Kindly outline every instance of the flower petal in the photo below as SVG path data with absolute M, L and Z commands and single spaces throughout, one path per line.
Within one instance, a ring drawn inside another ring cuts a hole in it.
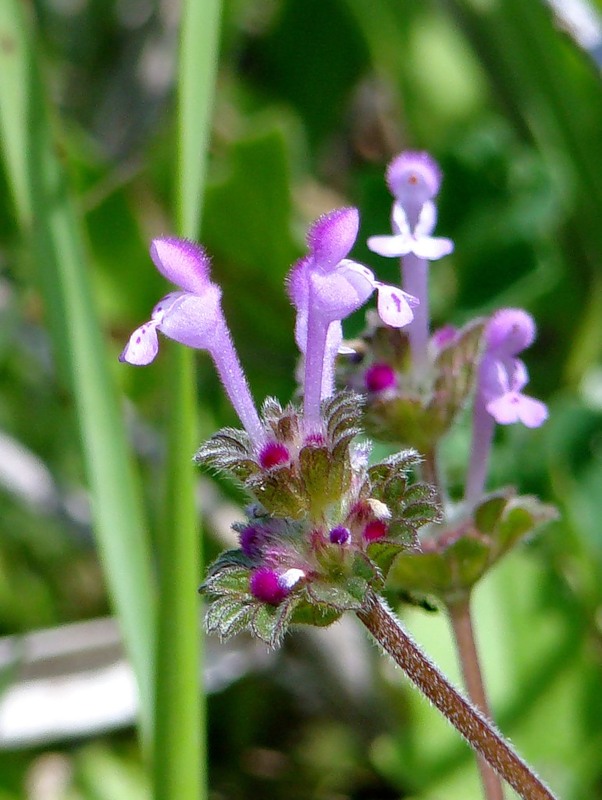
M 313 258 L 317 265 L 323 269 L 332 269 L 348 255 L 356 240 L 359 227 L 359 211 L 353 207 L 344 207 L 324 215 L 317 219 L 309 229 L 307 237 L 308 246 L 312 252 Z
M 311 288 L 309 302 L 325 323 L 329 323 L 346 318 L 350 314 L 362 306 L 372 294 L 375 284 L 374 277 L 370 270 L 354 262 L 348 261 L 342 261 L 343 266 L 331 272 L 325 273 L 319 270 L 312 270 L 309 274 L 309 280 Z
M 500 360 L 485 352 L 479 368 L 478 389 L 485 403 L 496 399 L 504 395 L 510 391 L 510 385 L 508 371 Z
M 411 232 L 409 223 L 405 209 L 397 201 L 393 203 L 391 218 L 391 226 L 394 234 L 402 235 L 411 239 Z
M 486 333 L 488 349 L 495 350 L 508 355 L 515 355 L 528 347 L 533 343 L 536 333 L 536 327 L 533 318 L 525 310 L 514 308 L 506 308 L 499 310 L 493 314 L 488 324 Z
M 510 424 L 520 421 L 529 428 L 539 427 L 547 419 L 548 413 L 546 405 L 540 401 L 518 392 L 508 392 L 487 404 L 487 410 L 499 424 Z
M 449 239 L 440 237 L 435 237 L 423 236 L 415 240 L 412 249 L 415 255 L 421 259 L 430 260 L 436 260 L 445 256 L 452 252 L 454 248 L 453 242 Z
M 431 234 L 435 228 L 437 220 L 437 210 L 435 204 L 429 200 L 423 204 L 416 224 L 413 232 L 416 239 L 418 239 Z
M 368 238 L 367 245 L 370 250 L 384 257 L 400 257 L 406 255 L 412 251 L 413 245 L 412 239 L 409 236 L 401 235 L 390 236 L 386 235 L 373 236 Z
M 395 327 L 401 327 L 411 322 L 414 316 L 412 310 L 412 306 L 418 305 L 418 300 L 414 297 L 404 292 L 396 287 L 385 284 L 377 283 L 378 297 L 378 301 L 377 305 L 379 315 L 385 324 Z
M 322 378 L 321 394 L 322 398 L 330 397 L 334 393 L 335 385 L 335 367 L 337 355 L 339 354 L 343 338 L 343 332 L 341 322 L 337 320 L 329 324 L 327 331 Z
M 223 334 L 225 325 L 220 305 L 221 291 L 216 285 L 210 284 L 201 295 L 186 293 L 180 293 L 171 296 L 172 303 L 161 311 L 162 317 L 157 324 L 158 329 L 165 335 L 178 342 L 197 349 L 210 349 Z
M 156 330 L 156 324 L 153 320 L 141 326 L 133 332 L 127 344 L 119 357 L 120 362 L 127 362 L 133 365 L 143 366 L 152 362 L 156 356 L 158 351 L 158 340 Z
M 518 413 L 520 421 L 527 427 L 534 428 L 541 426 L 548 416 L 547 406 L 543 402 L 525 395 L 521 395 L 521 402 L 518 407 Z
M 188 240 L 171 237 L 161 237 L 153 240 L 150 249 L 150 255 L 158 270 L 172 283 L 186 291 L 196 294 L 200 294 L 210 282 L 209 273 L 210 260 L 204 249 L 199 245 Z

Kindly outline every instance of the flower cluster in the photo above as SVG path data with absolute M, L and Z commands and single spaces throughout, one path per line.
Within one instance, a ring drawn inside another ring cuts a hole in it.
M 442 584 L 440 566 L 430 564 L 431 580 L 424 580 L 425 558 L 489 534 L 491 542 L 483 564 L 523 533 L 524 513 L 517 524 L 508 521 L 515 509 L 527 507 L 508 495 L 493 500 L 482 496 L 494 424 L 521 421 L 531 428 L 540 425 L 548 414 L 543 404 L 523 394 L 528 372 L 517 354 L 532 343 L 536 329 L 528 313 L 506 308 L 488 319 L 477 319 L 459 330 L 448 326 L 430 335 L 428 312 L 428 262 L 452 253 L 451 240 L 433 236 L 441 172 L 426 153 L 405 152 L 392 161 L 386 176 L 393 197 L 392 236 L 370 236 L 368 246 L 378 254 L 402 258 L 402 289 L 379 282 L 369 268 L 348 258 L 358 236 L 359 214 L 356 208 L 340 208 L 320 218 L 308 229 L 308 253 L 291 268 L 286 285 L 296 312 L 295 338 L 302 356 L 302 409 L 268 398 L 258 414 L 221 308 L 221 289 L 211 281 L 209 257 L 198 244 L 170 237 L 154 239 L 150 254 L 158 270 L 180 289 L 165 296 L 152 311 L 151 320 L 134 331 L 120 358 L 137 366 L 150 363 L 158 353 L 157 331 L 180 343 L 209 352 L 244 430 L 222 429 L 199 449 L 196 462 L 236 477 L 251 497 L 245 520 L 236 526 L 240 547 L 222 554 L 210 568 L 202 590 L 211 598 L 206 627 L 225 637 L 245 628 L 275 646 L 291 623 L 329 624 L 346 610 L 361 611 L 371 590 L 382 588 L 392 567 L 399 583 L 424 592 Z M 428 466 L 421 477 L 434 481 L 438 442 L 473 396 L 474 405 L 473 447 L 466 492 L 466 507 L 475 511 L 452 529 L 444 524 L 438 535 L 430 523 L 440 520 L 442 489 L 415 479 L 424 452 Z M 377 310 L 360 342 L 343 347 L 342 321 L 365 304 L 377 292 Z M 378 439 L 403 445 L 403 450 L 379 463 L 370 465 L 370 443 L 356 439 L 363 426 Z M 341 350 L 353 354 L 337 371 L 335 366 Z M 531 508 L 531 527 L 543 518 L 537 507 Z M 419 537 L 419 529 L 427 524 L 429 537 Z M 344 388 L 335 390 L 337 376 Z

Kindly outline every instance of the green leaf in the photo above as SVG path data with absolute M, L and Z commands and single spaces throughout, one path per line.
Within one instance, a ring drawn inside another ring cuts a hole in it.
M 508 501 L 508 496 L 504 494 L 500 494 L 489 498 L 479 505 L 474 511 L 475 526 L 481 533 L 488 534 L 492 533 L 498 523 L 503 513 Z
M 255 605 L 232 597 L 223 596 L 213 601 L 207 611 L 205 620 L 207 633 L 217 632 L 223 640 L 240 632 L 249 626 L 255 609 Z
M 318 627 L 326 627 L 334 623 L 341 617 L 341 613 L 333 608 L 324 604 L 309 602 L 301 600 L 295 608 L 291 622 L 295 624 L 301 624 L 312 625 Z
M 344 585 L 336 585 L 318 581 L 311 582 L 307 587 L 307 593 L 316 603 L 328 606 L 339 612 L 351 610 L 353 611 L 358 610 L 362 607 L 363 598 L 367 589 L 367 582 L 359 578 L 348 579 Z
M 221 571 L 225 568 L 232 567 L 240 567 L 250 569 L 251 563 L 247 556 L 240 548 L 223 551 L 207 568 L 207 575 L 210 576 Z
M 382 580 L 382 576 L 376 564 L 365 554 L 358 551 L 355 555 L 352 566 L 352 575 L 362 579 L 367 582 L 380 581 Z
M 246 483 L 246 487 L 254 494 L 257 499 L 273 516 L 280 517 L 300 518 L 307 509 L 307 500 L 302 486 L 292 467 L 288 466 L 282 466 L 267 471 L 262 471 L 256 475 L 251 476 Z
M 218 596 L 223 595 L 229 595 L 237 597 L 249 596 L 249 568 L 230 567 L 221 569 L 208 576 L 202 585 L 200 591 L 206 594 Z
M 395 558 L 401 553 L 406 551 L 406 545 L 386 540 L 384 541 L 378 541 L 370 543 L 367 548 L 367 553 L 369 557 L 377 566 L 384 576 L 387 576 Z
M 496 529 L 492 534 L 500 550 L 500 554 L 506 551 L 519 541 L 535 531 L 539 526 L 557 518 L 558 514 L 557 510 L 552 506 L 542 503 L 536 497 L 522 496 L 510 500 L 503 516 Z
M 292 595 L 277 606 L 265 604 L 260 604 L 255 610 L 252 616 L 251 623 L 252 632 L 259 638 L 274 648 L 278 646 L 286 633 L 295 608 L 299 601 L 299 596 Z

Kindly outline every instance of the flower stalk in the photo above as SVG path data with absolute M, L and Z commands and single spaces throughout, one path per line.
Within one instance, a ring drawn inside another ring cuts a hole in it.
M 472 623 L 469 595 L 453 603 L 449 603 L 447 607 L 459 659 L 465 687 L 472 702 L 488 719 L 492 718 L 488 705 Z M 482 756 L 478 756 L 477 761 L 486 800 L 503 800 L 503 790 L 501 782 L 498 776 Z
M 384 651 L 389 654 L 418 688 L 460 733 L 474 750 L 478 752 L 498 774 L 506 780 L 524 800 L 555 800 L 554 796 L 480 711 L 462 696 L 443 676 L 433 662 L 425 655 L 379 596 L 371 592 L 361 610 L 355 613 Z

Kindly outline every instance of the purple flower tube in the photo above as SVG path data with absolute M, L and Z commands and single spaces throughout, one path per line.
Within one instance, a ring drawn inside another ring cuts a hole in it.
M 421 376 L 426 365 L 429 334 L 428 262 L 452 253 L 453 243 L 449 239 L 431 236 L 437 221 L 437 212 L 433 199 L 440 190 L 441 174 L 437 164 L 427 153 L 406 151 L 396 157 L 390 164 L 387 171 L 387 182 L 394 199 L 391 221 L 393 236 L 372 236 L 367 240 L 368 247 L 374 252 L 386 257 L 401 257 L 402 286 L 404 290 L 419 301 L 413 319 L 408 327 L 414 373 Z
M 158 352 L 157 331 L 178 342 L 193 348 L 207 350 L 213 359 L 220 378 L 231 402 L 257 450 L 265 443 L 265 433 L 251 396 L 248 384 L 237 355 L 221 307 L 221 290 L 209 277 L 209 258 L 202 247 L 190 241 L 173 237 L 153 239 L 150 252 L 152 260 L 161 274 L 182 290 L 165 296 L 154 308 L 150 320 L 134 331 L 120 356 L 121 361 L 140 366 L 152 363 Z
M 517 354 L 531 345 L 535 339 L 536 329 L 532 317 L 522 309 L 500 309 L 491 318 L 486 329 L 486 348 L 479 366 L 473 411 L 472 441 L 465 499 L 470 506 L 478 501 L 484 491 L 488 462 L 496 423 L 504 425 L 521 422 L 528 427 L 533 428 L 541 426 L 548 416 L 547 408 L 544 403 L 526 395 L 521 391 L 528 382 L 528 373 L 524 362 L 517 358 Z

